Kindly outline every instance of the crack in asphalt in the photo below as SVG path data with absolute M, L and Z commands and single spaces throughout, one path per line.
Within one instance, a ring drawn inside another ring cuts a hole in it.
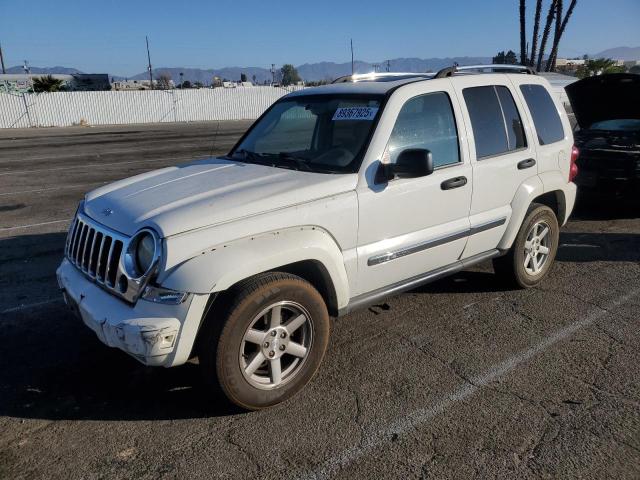
M 466 379 L 465 383 L 452 392 L 443 396 L 440 400 L 430 406 L 415 410 L 396 420 L 373 431 L 361 446 L 349 447 L 334 457 L 327 460 L 311 471 L 302 473 L 298 478 L 305 479 L 322 479 L 329 478 L 348 465 L 386 443 L 392 435 L 400 435 L 412 429 L 445 412 L 447 408 L 458 402 L 463 401 L 494 381 L 558 343 L 567 339 L 577 332 L 591 325 L 607 313 L 612 313 L 611 308 L 617 306 L 636 295 L 639 290 L 634 290 L 612 301 L 611 305 L 593 312 L 585 318 L 577 320 L 552 334 L 531 347 L 512 356 L 477 375 Z

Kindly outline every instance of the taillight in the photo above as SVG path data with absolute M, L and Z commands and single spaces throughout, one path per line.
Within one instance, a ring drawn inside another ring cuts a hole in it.
M 580 153 L 579 149 L 574 145 L 572 148 L 570 162 L 569 177 L 568 181 L 571 182 L 575 179 L 578 173 L 578 167 L 576 163 Z

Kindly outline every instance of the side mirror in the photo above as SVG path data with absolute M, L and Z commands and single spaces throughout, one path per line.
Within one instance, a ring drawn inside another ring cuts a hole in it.
M 395 163 L 384 165 L 384 173 L 387 180 L 392 180 L 398 178 L 414 178 L 426 176 L 432 174 L 434 170 L 432 155 L 430 151 L 426 149 L 405 149 L 398 156 Z

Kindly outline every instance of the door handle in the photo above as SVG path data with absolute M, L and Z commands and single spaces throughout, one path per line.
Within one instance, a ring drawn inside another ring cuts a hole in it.
M 519 162 L 518 161 L 517 168 L 520 170 L 532 167 L 536 164 L 536 160 L 532 158 L 528 158 L 530 159 L 523 160 Z
M 461 187 L 467 184 L 467 178 L 463 176 L 459 176 L 459 177 L 452 178 L 442 182 L 441 185 L 441 189 L 444 190 L 448 190 Z

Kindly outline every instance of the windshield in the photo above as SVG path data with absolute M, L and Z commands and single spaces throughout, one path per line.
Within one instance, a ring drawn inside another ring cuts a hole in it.
M 276 167 L 326 173 L 355 173 L 358 169 L 368 140 L 378 117 L 382 99 L 380 96 L 341 96 L 317 95 L 292 97 L 276 103 L 252 128 L 241 142 L 230 154 L 230 158 L 250 163 L 266 164 Z
M 596 122 L 591 125 L 590 129 L 596 130 L 619 131 L 631 132 L 636 131 L 640 131 L 640 119 L 615 119 L 613 120 L 608 120 L 604 121 Z

